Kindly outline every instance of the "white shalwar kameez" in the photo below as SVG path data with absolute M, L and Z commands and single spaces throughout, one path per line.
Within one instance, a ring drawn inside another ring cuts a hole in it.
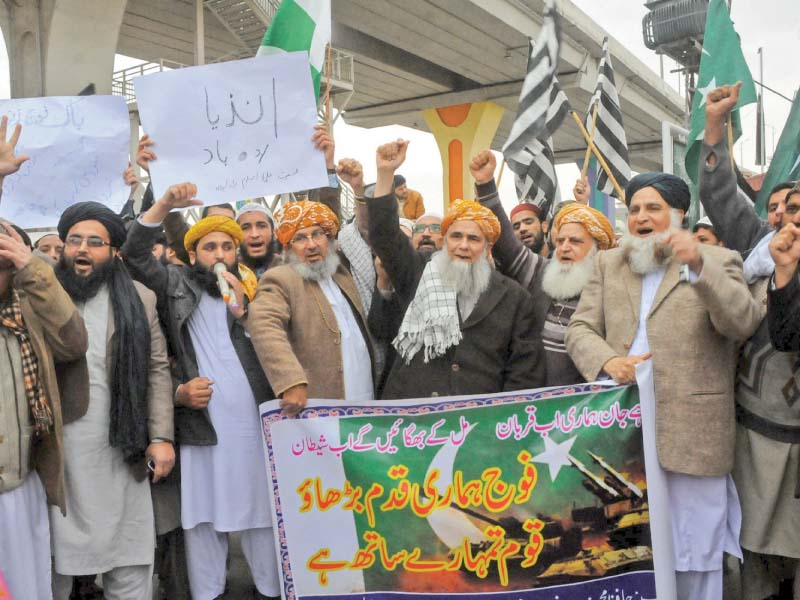
M 368 348 L 351 306 L 338 285 L 329 277 L 319 282 L 321 288 L 334 312 L 341 337 L 341 347 L 345 394 L 345 401 L 368 401 L 374 399 L 374 393 L 371 362 Z
M 12 598 L 26 598 L 32 600 L 48 600 L 52 599 L 50 544 L 50 531 L 46 495 L 38 473 L 30 471 L 21 486 L 0 495 L 0 569 L 7 584 Z
M 227 317 L 227 307 L 221 298 L 214 298 L 204 291 L 198 306 L 188 320 L 188 328 L 196 357 L 199 375 L 211 379 L 213 393 L 208 406 L 208 413 L 217 436 L 217 444 L 208 446 L 180 445 L 182 526 L 185 532 L 188 571 L 192 597 L 196 600 L 210 600 L 222 594 L 225 586 L 228 532 L 241 532 L 243 550 L 258 590 L 264 595 L 275 596 L 279 594 L 278 570 L 269 502 L 267 470 L 258 410 L 253 392 L 231 340 Z
M 722 571 L 724 551 L 741 559 L 742 555 L 738 540 L 741 523 L 741 509 L 734 483 L 730 475 L 722 477 L 702 477 L 665 471 L 672 522 L 673 547 L 678 595 L 679 600 L 702 600 L 721 599 L 723 592 Z M 639 326 L 628 355 L 642 355 L 650 352 L 646 328 L 647 320 L 656 294 L 667 269 L 662 267 L 643 276 Z M 690 281 L 696 281 L 696 275 L 690 272 Z
M 104 286 L 93 298 L 77 306 L 84 320 L 88 334 L 89 345 L 87 356 L 90 386 L 88 412 L 81 418 L 64 426 L 66 518 L 57 506 L 49 508 L 54 561 L 54 594 L 57 600 L 68 597 L 72 586 L 72 576 L 103 573 L 105 598 L 148 599 L 151 594 L 155 539 L 155 527 L 149 480 L 137 481 L 119 449 L 109 445 L 110 407 L 109 373 L 107 367 L 107 332 L 110 300 L 108 288 Z

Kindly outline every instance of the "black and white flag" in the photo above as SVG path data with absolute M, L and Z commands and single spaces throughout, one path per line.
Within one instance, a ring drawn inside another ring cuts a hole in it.
M 551 137 L 571 109 L 568 99 L 559 86 L 556 76 L 559 51 L 560 31 L 558 19 L 553 0 L 547 0 L 542 30 L 535 44 L 531 44 L 527 73 L 522 88 L 517 116 L 503 150 L 505 161 L 514 174 L 519 201 L 537 204 L 547 211 L 557 203 L 558 186 L 555 169 Z
M 594 136 L 594 142 L 620 186 L 623 190 L 631 177 L 626 136 L 623 124 L 623 118 L 616 87 L 607 38 L 603 41 L 603 54 L 599 64 L 596 88 L 590 102 L 586 125 L 587 130 L 591 135 L 594 109 L 596 104 L 598 108 Z M 605 170 L 601 170 L 598 179 L 597 188 L 604 193 L 616 196 L 616 191 Z

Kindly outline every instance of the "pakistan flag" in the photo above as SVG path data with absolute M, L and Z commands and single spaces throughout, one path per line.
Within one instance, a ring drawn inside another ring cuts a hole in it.
M 762 217 L 766 217 L 766 205 L 770 191 L 776 184 L 788 181 L 797 181 L 800 177 L 800 90 L 796 93 L 791 111 L 780 137 L 776 149 L 757 199 L 756 206 L 757 211 Z
M 742 106 L 756 102 L 757 97 L 754 83 L 742 51 L 739 37 L 735 30 L 725 0 L 710 0 L 708 8 L 698 81 L 692 104 L 689 140 L 685 162 L 686 170 L 693 182 L 697 184 L 699 169 L 698 161 L 706 123 L 705 104 L 707 95 L 718 87 L 742 82 L 738 104 L 731 115 L 735 142 L 741 135 L 741 126 L 739 110 Z

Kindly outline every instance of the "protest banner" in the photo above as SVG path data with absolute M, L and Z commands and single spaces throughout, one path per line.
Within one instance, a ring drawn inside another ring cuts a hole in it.
M 262 404 L 261 409 L 284 599 L 387 599 L 411 594 L 416 598 L 468 597 L 525 600 L 642 600 L 655 598 L 654 552 L 650 532 L 650 510 L 642 438 L 642 411 L 637 387 L 586 385 L 483 396 L 361 403 L 313 400 L 297 419 L 282 418 L 277 401 Z
M 316 122 L 316 108 L 306 52 L 289 53 L 187 68 L 147 75 L 133 80 L 143 128 L 156 144 L 153 148 L 158 158 L 149 165 L 155 193 L 159 197 L 169 185 L 189 180 L 198 186 L 197 197 L 207 204 L 236 201 L 254 197 L 326 186 L 328 181 L 323 154 L 315 149 L 311 140 Z
M 16 155 L 28 154 L 30 158 L 16 173 L 5 178 L 0 203 L 0 216 L 26 228 L 52 227 L 56 225 L 61 214 L 74 203 L 84 201 L 97 201 L 116 211 L 121 210 L 130 192 L 123 179 L 129 156 L 130 128 L 127 106 L 124 98 L 113 96 L 80 96 L 76 97 L 49 97 L 18 99 L 0 101 L 0 114 L 7 116 L 9 135 L 17 123 L 22 124 L 22 133 L 16 148 Z

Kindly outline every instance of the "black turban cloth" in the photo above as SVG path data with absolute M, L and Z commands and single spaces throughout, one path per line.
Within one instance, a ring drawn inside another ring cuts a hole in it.
M 690 209 L 691 193 L 687 184 L 679 177 L 671 174 L 660 172 L 646 172 L 638 175 L 630 180 L 625 191 L 625 203 L 629 206 L 634 194 L 641 189 L 647 187 L 653 187 L 661 196 L 670 207 L 681 210 L 685 213 Z
M 100 222 L 107 230 L 109 234 L 111 247 L 120 248 L 126 240 L 126 229 L 122 218 L 105 205 L 92 201 L 77 203 L 71 206 L 62 214 L 57 227 L 58 234 L 62 241 L 66 240 L 68 231 L 76 224 L 83 221 L 94 220 Z
M 109 441 L 112 446 L 120 449 L 126 462 L 132 464 L 143 462 L 149 441 L 148 430 L 148 393 L 150 368 L 151 334 L 149 321 L 143 302 L 125 265 L 119 256 L 110 256 L 111 266 L 108 285 L 115 329 L 111 342 L 111 352 L 110 395 L 111 399 Z M 126 230 L 122 218 L 107 207 L 99 203 L 90 201 L 74 204 L 63 213 L 57 227 L 59 236 L 64 242 L 71 227 L 82 221 L 95 220 L 101 223 L 108 231 L 112 248 L 120 248 L 126 240 Z

